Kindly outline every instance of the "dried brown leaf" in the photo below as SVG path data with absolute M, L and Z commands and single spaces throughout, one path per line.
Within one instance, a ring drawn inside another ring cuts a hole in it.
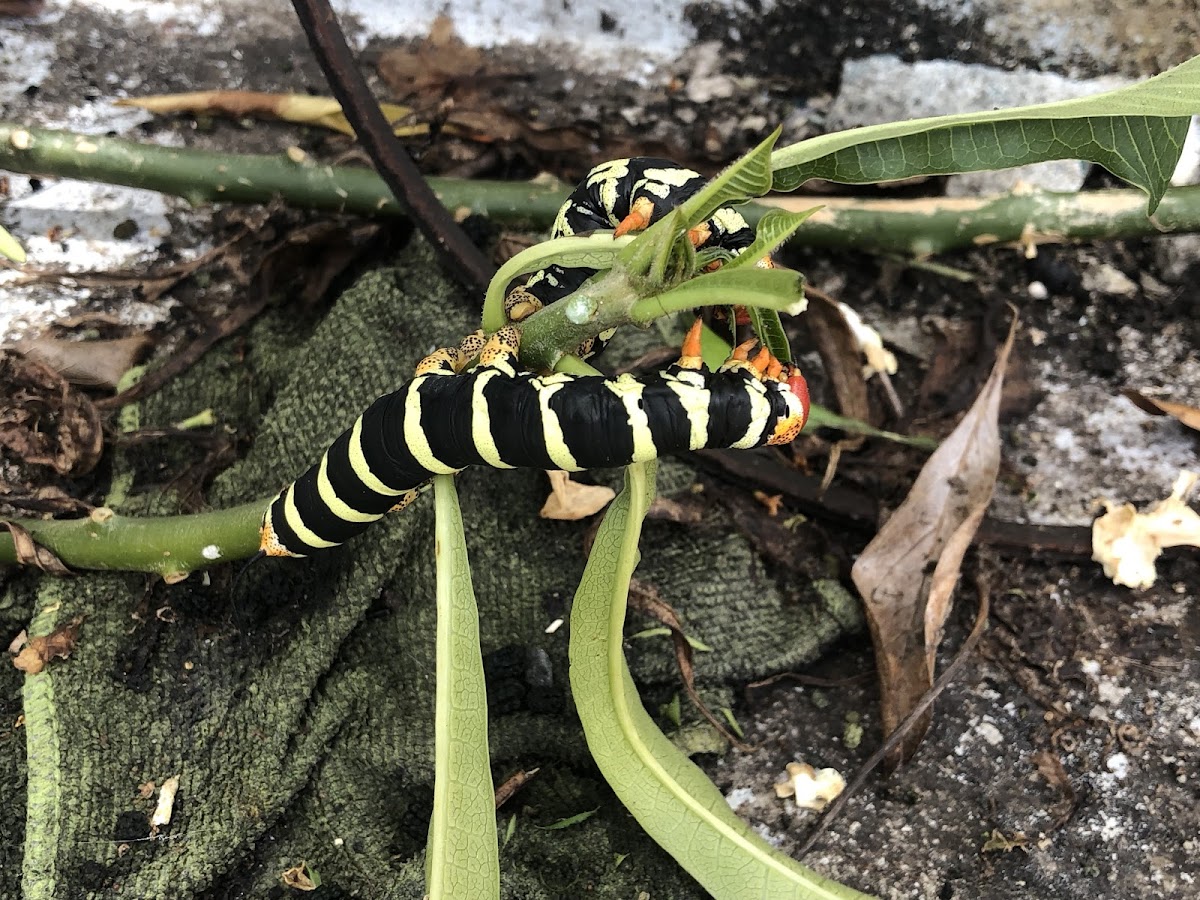
M 18 342 L 13 347 L 27 358 L 41 363 L 56 371 L 72 384 L 88 387 L 113 389 L 125 373 L 137 363 L 153 342 L 147 336 L 139 335 L 112 340 L 82 341 L 69 341 L 43 336 Z
M 1004 374 L 1015 335 L 1016 319 L 998 355 L 991 374 L 968 413 L 927 462 L 904 502 L 886 522 L 852 568 L 852 579 L 864 599 L 881 685 L 882 723 L 885 735 L 891 733 L 933 683 L 936 655 L 963 560 L 991 498 L 1000 463 L 998 412 Z M 892 768 L 911 757 L 928 727 L 931 712 L 922 717 L 887 762 Z
M 1050 749 L 1042 749 L 1033 753 L 1031 757 L 1039 773 L 1053 789 L 1057 791 L 1061 798 L 1054 816 L 1053 828 L 1057 829 L 1068 821 L 1075 809 L 1077 796 L 1058 754 Z
M 834 301 L 826 295 L 811 288 L 805 291 L 809 299 L 809 306 L 805 316 L 835 395 L 841 414 L 865 422 L 871 421 L 867 390 L 857 341 L 846 319 Z M 859 435 L 846 438 L 844 449 L 853 451 L 862 445 L 866 437 Z
M 99 415 L 91 400 L 68 384 L 61 376 L 43 364 L 0 352 L 0 445 L 25 464 L 51 466 L 61 475 L 80 476 L 92 470 L 100 456 L 103 438 Z
M 693 525 L 698 524 L 703 520 L 707 507 L 705 503 L 695 496 L 686 496 L 679 499 L 661 496 L 656 496 L 647 511 L 645 518 L 673 522 L 678 524 Z
M 547 471 L 553 490 L 540 512 L 542 518 L 555 520 L 574 521 L 589 517 L 603 509 L 615 496 L 615 492 L 606 486 L 586 485 L 571 480 L 568 473 L 560 471 Z
M 317 890 L 319 883 L 312 878 L 307 867 L 307 863 L 303 861 L 297 865 L 282 872 L 280 877 L 285 886 L 299 891 L 310 892 Z
M 1187 427 L 1196 430 L 1200 430 L 1200 407 L 1187 404 L 1153 398 L 1133 389 L 1125 389 L 1121 392 L 1141 410 L 1151 415 L 1158 416 L 1171 416 Z
M 483 49 L 465 44 L 455 33 L 452 20 L 447 15 L 439 15 L 432 24 L 428 37 L 407 47 L 392 49 L 381 53 L 377 66 L 380 75 L 398 97 L 426 96 L 435 92 L 449 96 L 469 94 L 476 91 L 488 64 L 488 57 Z
M 279 94 L 233 90 L 214 90 L 116 100 L 116 105 L 141 108 L 159 115 L 181 113 L 239 118 L 259 118 L 274 119 L 327 128 L 350 136 L 354 133 L 335 98 L 296 94 Z M 410 107 L 384 103 L 380 105 L 389 123 L 393 125 L 411 115 L 413 111 Z
M 78 617 L 47 635 L 31 638 L 13 660 L 15 667 L 29 675 L 39 674 L 51 659 L 69 657 L 75 646 L 82 618 Z
M 49 574 L 60 575 L 73 574 L 52 551 L 37 544 L 26 529 L 14 522 L 2 521 L 0 526 L 7 529 L 13 540 L 16 560 L 19 565 L 34 566 Z

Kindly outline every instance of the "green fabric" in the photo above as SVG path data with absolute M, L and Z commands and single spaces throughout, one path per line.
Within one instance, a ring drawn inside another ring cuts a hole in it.
M 341 549 L 312 560 L 263 560 L 233 587 L 234 565 L 171 586 L 140 575 L 87 575 L 66 581 L 22 575 L 0 597 L 0 618 L 13 634 L 35 616 L 34 634 L 83 616 L 78 645 L 70 657 L 29 678 L 5 669 L 0 689 L 8 716 L 0 730 L 0 782 L 9 801 L 0 815 L 0 896 L 38 898 L 114 897 L 284 897 L 279 873 L 306 860 L 323 878 L 315 897 L 420 898 L 432 784 L 434 589 L 431 502 L 426 498 Z M 583 566 L 582 526 L 537 518 L 548 485 L 542 473 L 478 471 L 459 478 L 489 674 L 492 756 L 497 784 L 519 768 L 542 770 L 497 816 L 502 835 L 516 814 L 516 831 L 501 851 L 505 898 L 612 897 L 692 898 L 704 893 L 647 839 L 618 805 L 590 762 L 567 692 L 567 628 L 545 631 L 567 608 Z M 417 243 L 393 267 L 363 276 L 322 321 L 309 326 L 285 308 L 263 319 L 246 339 L 231 341 L 142 407 L 142 426 L 166 425 L 207 406 L 255 435 L 245 458 L 217 478 L 206 498 L 215 507 L 269 495 L 306 468 L 371 399 L 399 386 L 422 354 L 471 330 L 477 314 L 441 275 L 427 247 Z M 716 650 L 697 659 L 704 688 L 802 664 L 858 622 L 854 605 L 797 585 L 777 585 L 742 539 L 718 519 L 701 527 L 650 523 L 639 575 L 682 613 L 691 632 Z M 116 483 L 133 485 L 121 512 L 174 511 L 180 500 L 160 488 L 197 460 L 194 448 L 158 446 L 115 462 Z M 635 640 L 629 654 L 635 677 L 664 699 L 678 689 L 668 640 Z M 140 796 L 139 785 L 180 778 L 173 818 L 156 839 L 146 839 L 156 796 Z M 598 814 L 576 826 L 550 831 L 543 827 L 593 808 Z M 11 728 L 23 701 L 24 729 Z M 635 614 L 631 631 L 648 626 Z

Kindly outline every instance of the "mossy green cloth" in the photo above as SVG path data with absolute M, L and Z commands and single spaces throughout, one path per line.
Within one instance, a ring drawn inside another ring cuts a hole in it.
M 427 497 L 346 546 L 310 560 L 262 560 L 234 587 L 232 565 L 171 585 L 147 576 L 86 574 L 68 580 L 21 575 L 0 598 L 0 616 L 10 635 L 32 622 L 35 633 L 83 617 L 74 653 L 33 677 L 4 669 L 0 774 L 7 802 L 0 814 L 0 897 L 73 898 L 286 897 L 301 894 L 281 882 L 281 873 L 305 861 L 323 880 L 311 897 L 420 898 L 433 777 L 434 577 L 432 505 Z M 625 814 L 591 762 L 569 697 L 566 626 L 547 634 L 547 625 L 566 615 L 583 566 L 584 526 L 538 518 L 548 485 L 542 472 L 476 470 L 459 478 L 489 681 L 490 731 L 494 778 L 539 767 L 539 775 L 497 814 L 501 836 L 516 822 L 501 851 L 504 898 L 691 898 L 705 895 Z M 244 458 L 217 477 L 205 500 L 213 508 L 269 496 L 307 467 L 370 400 L 403 384 L 419 357 L 473 329 L 478 313 L 444 276 L 425 244 L 413 242 L 393 267 L 366 275 L 317 323 L 280 308 L 141 406 L 142 427 L 166 426 L 207 407 L 254 439 Z M 690 633 L 715 649 L 698 660 L 699 683 L 707 690 L 802 664 L 858 622 L 856 609 L 802 586 L 777 584 L 749 547 L 715 512 L 702 526 L 648 523 L 639 574 L 684 616 Z M 173 481 L 197 460 L 195 449 L 163 444 L 119 454 L 113 468 L 122 512 L 142 514 L 178 511 Z M 670 644 L 663 637 L 630 643 L 633 676 L 661 700 L 678 690 Z M 152 837 L 149 825 L 161 784 L 174 776 L 179 784 L 171 820 Z M 571 827 L 547 831 L 545 826 L 595 808 L 597 814 Z M 663 468 L 675 482 L 687 482 L 687 468 L 676 462 Z

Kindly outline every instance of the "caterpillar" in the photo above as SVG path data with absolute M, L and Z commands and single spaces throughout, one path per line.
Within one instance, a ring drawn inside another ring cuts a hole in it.
M 271 556 L 306 556 L 345 542 L 391 510 L 409 504 L 432 475 L 455 473 L 470 465 L 510 468 L 532 467 L 573 471 L 643 462 L 668 453 L 707 448 L 743 448 L 791 442 L 805 424 L 809 408 L 807 384 L 797 368 L 780 363 L 764 348 L 751 359 L 752 340 L 738 346 L 716 373 L 706 369 L 701 360 L 699 319 L 683 343 L 680 359 L 664 370 L 643 376 L 543 376 L 516 370 L 520 333 L 512 325 L 498 330 L 479 348 L 483 338 L 473 334 L 458 348 L 439 349 L 418 363 L 413 381 L 378 399 L 331 445 L 320 461 L 274 498 L 262 521 L 259 552 Z M 462 370 L 477 352 L 480 364 L 468 373 Z
M 613 229 L 616 237 L 648 227 L 699 191 L 705 183 L 703 175 L 662 158 L 637 157 L 607 161 L 592 168 L 560 208 L 551 231 L 551 238 L 566 237 L 595 230 Z M 598 270 L 585 267 L 565 267 L 555 264 L 535 272 L 524 285 L 515 288 L 506 295 L 505 310 L 511 321 L 520 321 L 543 307 L 578 290 Z M 754 230 L 738 212 L 727 207 L 718 210 L 710 219 L 691 230 L 688 234 L 695 248 L 721 248 L 736 257 L 754 241 Z M 582 359 L 599 352 L 613 335 L 613 330 L 608 330 L 581 345 L 575 353 Z M 762 264 L 770 268 L 772 264 L 768 256 Z

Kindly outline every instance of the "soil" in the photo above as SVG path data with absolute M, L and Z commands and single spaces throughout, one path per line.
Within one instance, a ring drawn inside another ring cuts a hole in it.
M 805 862 L 843 882 L 888 898 L 1185 898 L 1200 895 L 1200 603 L 1200 557 L 1189 547 L 1166 552 L 1157 585 L 1139 594 L 1114 585 L 1086 558 L 1057 558 L 1031 549 L 970 555 L 942 664 L 969 628 L 978 578 L 992 594 L 989 631 L 955 683 L 938 701 L 934 724 L 915 760 L 895 774 L 871 776 Z M 878 325 L 902 358 L 896 385 L 906 404 L 904 420 L 889 419 L 881 395 L 873 396 L 881 425 L 945 434 L 985 376 L 1012 304 L 1024 322 L 1005 402 L 1005 467 L 993 514 L 1009 521 L 1087 525 L 1099 496 L 1144 503 L 1165 497 L 1176 467 L 1196 464 L 1197 437 L 1172 420 L 1148 419 L 1119 397 L 1121 387 L 1148 389 L 1181 403 L 1200 401 L 1200 261 L 1186 238 L 1042 249 L 1032 261 L 1008 248 L 964 252 L 937 260 L 971 275 L 967 282 L 886 259 L 796 249 L 786 261 Z M 497 47 L 487 64 L 522 73 L 505 84 L 505 107 L 510 113 L 577 130 L 586 145 L 537 146 L 515 141 L 485 147 L 442 136 L 414 147 L 429 171 L 469 171 L 488 177 L 528 177 L 544 169 L 572 181 L 595 162 L 634 147 L 712 171 L 784 121 L 789 141 L 817 132 L 844 58 L 880 51 L 1009 66 L 1039 64 L 1036 45 L 1016 31 L 1006 36 L 983 3 L 968 17 L 955 4 L 856 0 L 830 8 L 798 12 L 796 3 L 693 4 L 686 14 L 701 41 L 719 41 L 719 55 L 701 43 L 651 73 L 572 71 L 561 52 Z M 325 92 L 298 30 L 277 18 L 249 14 L 243 27 L 180 42 L 191 22 L 129 19 L 81 3 L 64 20 L 23 27 L 20 38 L 52 43 L 58 58 L 36 84 L 6 98 L 3 118 L 68 127 L 112 128 L 165 143 L 256 152 L 294 144 L 323 159 L 347 150 L 345 140 L 291 128 L 188 119 L 150 121 L 107 106 L 113 96 L 230 87 Z M 868 681 L 843 681 L 874 670 L 865 635 L 807 673 L 838 684 L 820 688 L 788 682 L 746 691 L 738 716 L 757 753 L 730 752 L 708 766 L 733 805 L 785 851 L 797 847 L 816 817 L 776 798 L 772 786 L 794 758 L 851 773 L 878 745 L 877 689 Z M 921 457 L 870 444 L 843 460 L 838 478 L 892 506 L 902 498 Z M 173 260 L 205 242 L 211 219 L 180 204 L 169 204 L 170 242 L 149 247 L 142 259 Z M 1059 71 L 1103 74 L 1109 48 L 1080 46 L 1048 64 Z M 807 513 L 847 565 L 867 538 Z M 1186 49 L 1168 27 L 1140 58 L 1159 65 L 1180 61 Z M 74 312 L 127 312 L 109 296 L 78 296 Z M 158 310 L 155 338 L 167 345 L 182 316 Z M 811 468 L 823 468 L 827 446 L 817 435 L 800 448 Z M 715 79 L 699 101 L 688 95 L 701 73 Z M 18 196 L 39 187 L 13 177 Z M 1122 72 L 1141 76 L 1137 61 L 1124 59 Z M 1112 22 L 1138 5 L 1117 3 Z M 940 366 L 955 377 L 930 380 Z M 17 33 L 0 19 L 10 44 Z

